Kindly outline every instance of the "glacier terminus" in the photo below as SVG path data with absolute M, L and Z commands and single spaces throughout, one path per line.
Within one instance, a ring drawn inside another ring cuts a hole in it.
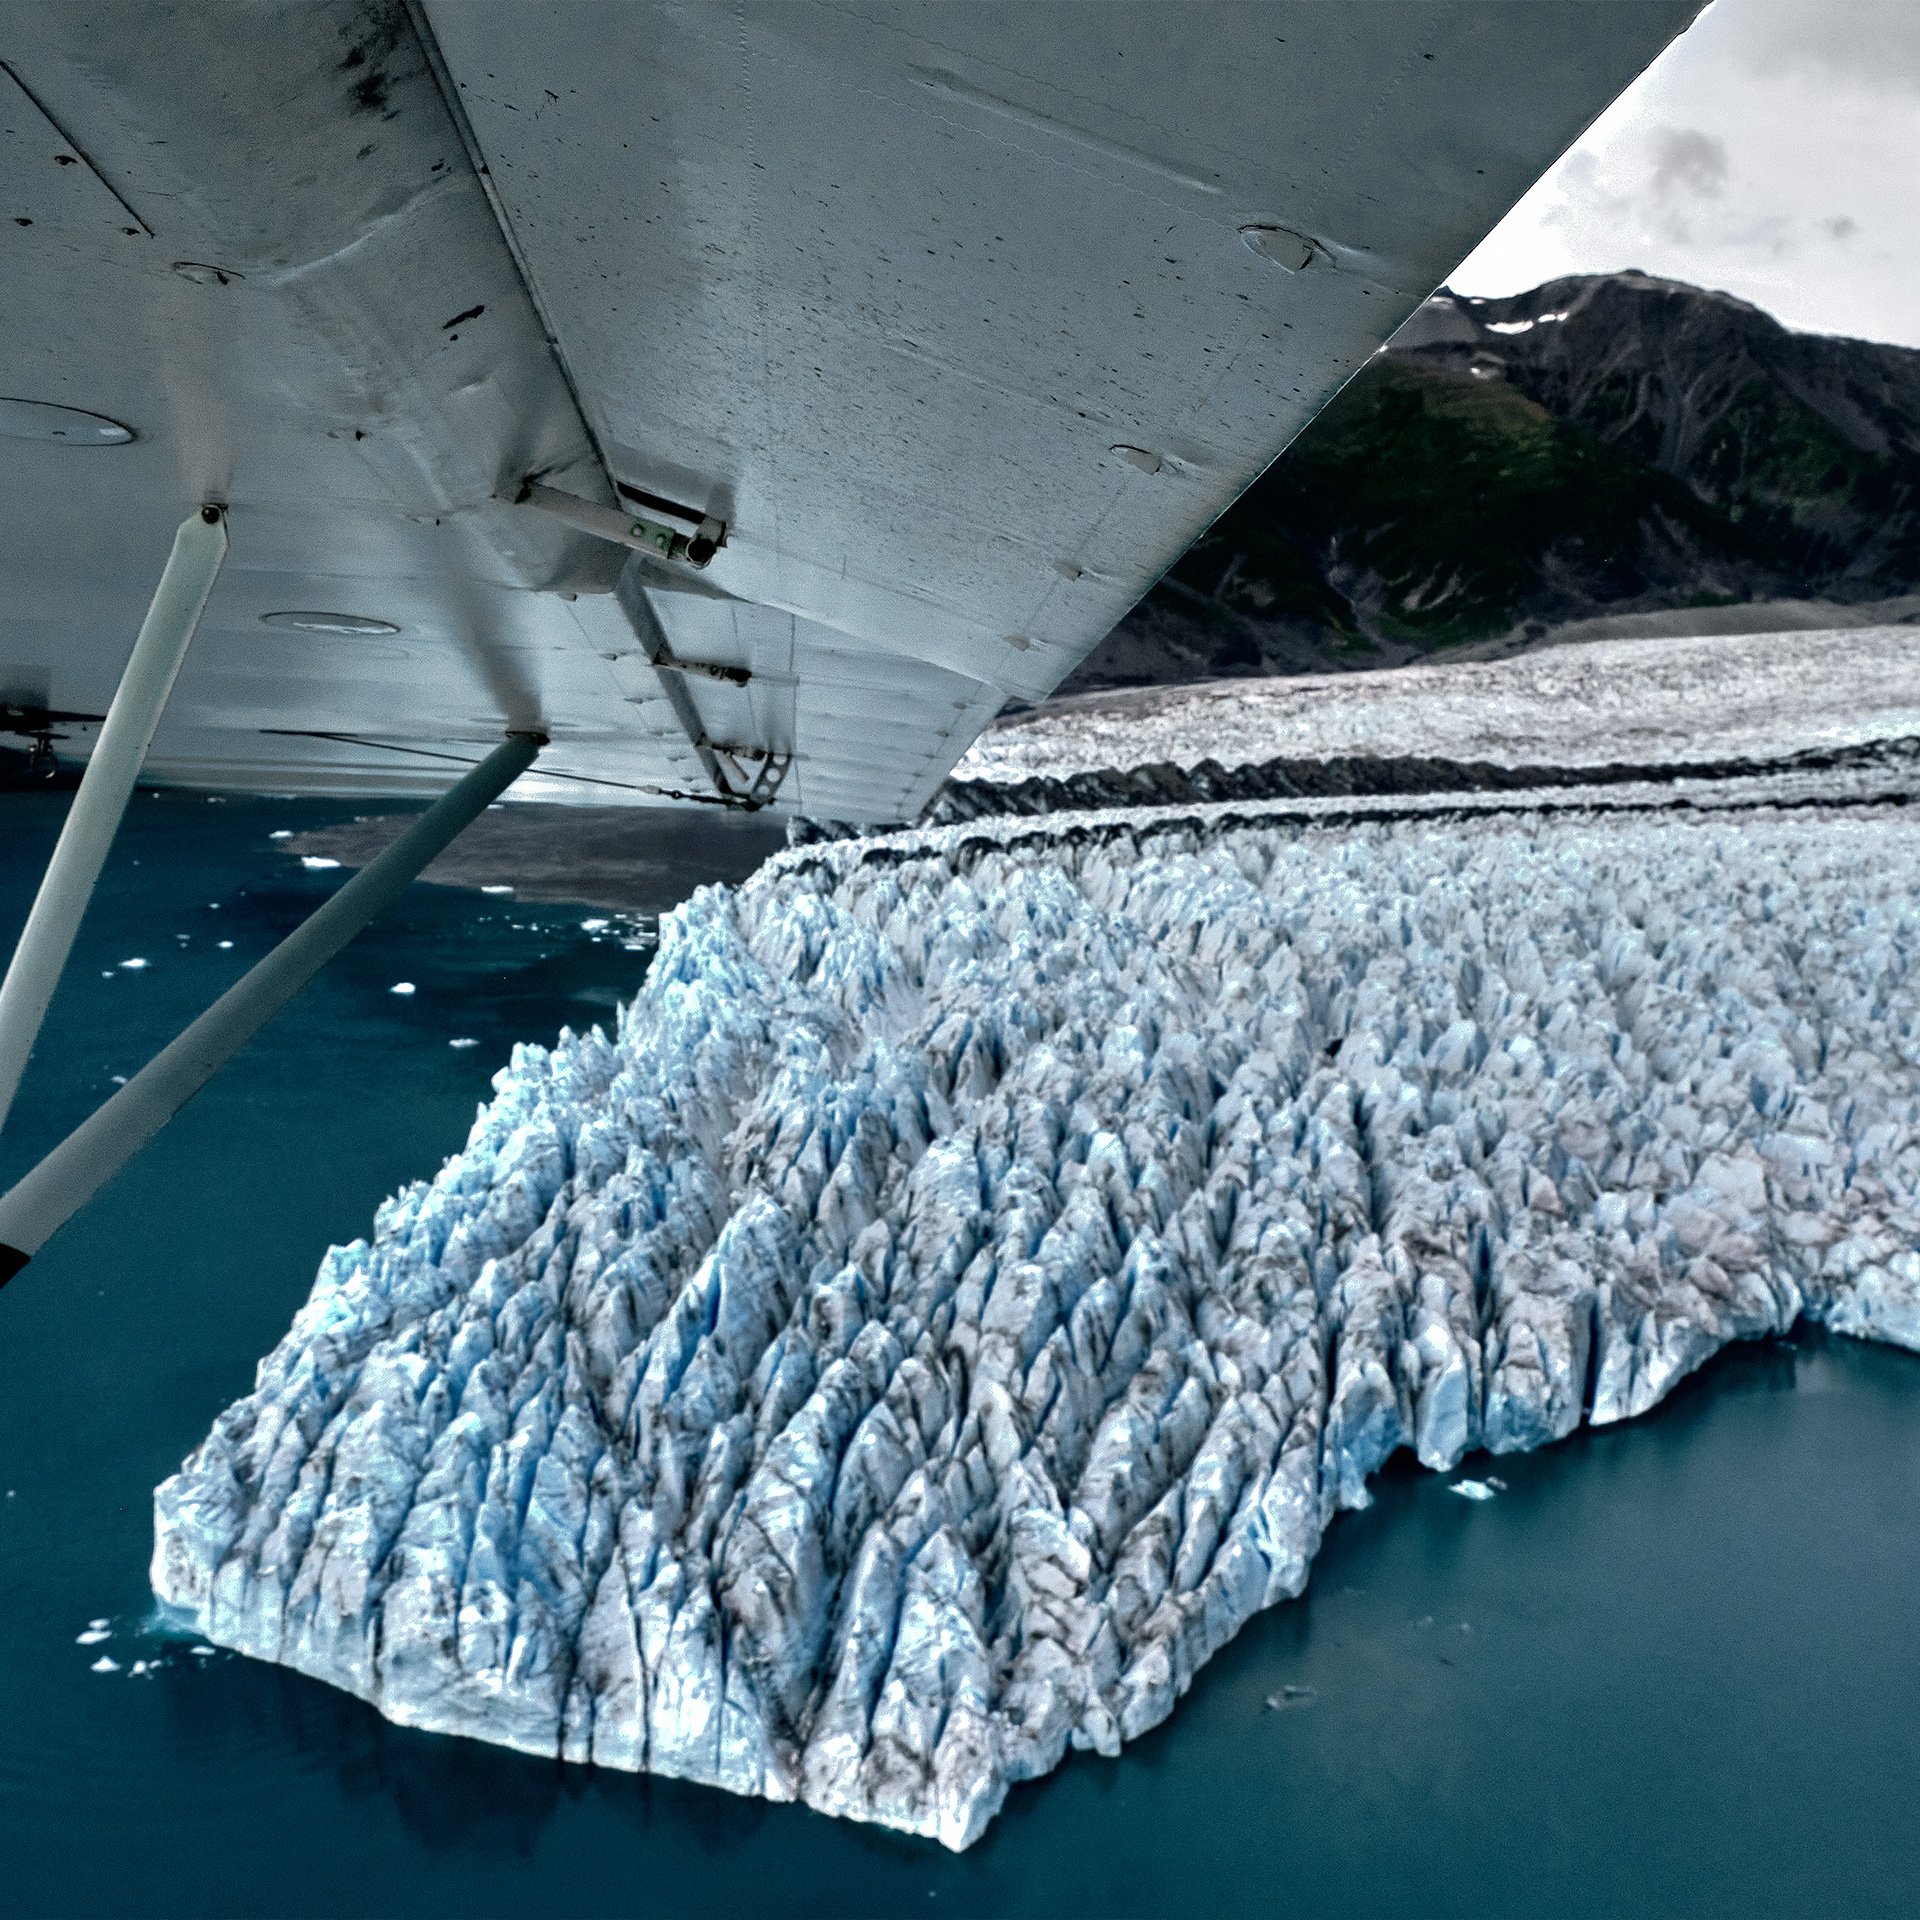
M 661 923 L 659 953 L 616 1027 L 516 1049 L 461 1153 L 380 1208 L 371 1239 L 332 1250 L 286 1336 L 156 1500 L 154 1590 L 208 1639 L 357 1693 L 393 1720 L 613 1769 L 652 1770 L 969 1846 L 1017 1784 L 1083 1747 L 1108 1755 L 1170 1714 L 1200 1666 L 1256 1612 L 1301 1593 L 1325 1528 L 1399 1447 L 1437 1471 L 1643 1413 L 1721 1346 L 1818 1318 L 1836 1331 L 1920 1347 L 1920 834 L 1897 807 L 1521 809 L 1301 819 L 1262 804 L 1005 820 L 790 849 L 737 889 L 707 888 Z

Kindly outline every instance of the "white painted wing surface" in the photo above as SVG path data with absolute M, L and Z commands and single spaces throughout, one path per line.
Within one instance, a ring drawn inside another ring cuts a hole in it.
M 1438 4 L 770 5 L 211 5 L 191 16 L 54 4 L 10 19 L 5 47 L 0 313 L 0 405 L 0 694 L 13 715 L 103 712 L 177 520 L 201 497 L 229 501 L 234 549 L 153 749 L 162 778 L 261 791 L 431 791 L 511 726 L 544 726 L 554 743 L 519 790 L 538 797 L 634 802 L 782 769 L 781 807 L 873 822 L 911 816 L 1005 699 L 1049 692 L 1690 15 L 1695 0 Z M 517 501 L 528 477 L 582 505 L 672 527 L 725 526 L 710 566 L 642 559 Z M 47 438 L 49 405 L 124 424 L 125 442 Z

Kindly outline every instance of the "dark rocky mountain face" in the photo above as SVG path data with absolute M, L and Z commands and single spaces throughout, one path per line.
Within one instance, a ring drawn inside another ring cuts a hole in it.
M 1920 351 L 1792 332 L 1735 298 L 1632 273 L 1559 280 L 1506 300 L 1431 299 L 1063 686 L 1063 693 L 1130 684 L 1397 664 L 1445 649 L 1521 650 L 1576 622 L 1617 615 L 1660 615 L 1667 631 L 1714 630 L 1729 618 L 1700 611 L 1755 603 L 1822 602 L 1802 624 L 1844 624 L 1920 589 Z M 1791 624 L 1757 604 L 1747 625 Z

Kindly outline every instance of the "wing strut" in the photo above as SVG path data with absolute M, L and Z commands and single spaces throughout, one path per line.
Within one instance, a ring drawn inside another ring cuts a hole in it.
M 676 659 L 637 566 L 631 562 L 621 571 L 615 595 L 656 677 L 663 695 L 720 799 L 727 805 L 752 812 L 773 802 L 791 764 L 791 754 L 779 754 L 763 746 L 722 743 L 712 740 L 683 680 L 689 672 L 745 686 L 753 677 L 749 671 Z M 739 763 L 744 759 L 759 763 L 751 775 Z
M 0 1121 L 3 1125 L 149 745 L 228 548 L 224 508 L 211 503 L 198 508 L 179 528 L 168 560 L 76 794 L 0 992 Z
M 546 741 L 543 735 L 515 732 L 229 990 L 0 1199 L 0 1285 L 4 1285 L 224 1064 L 532 762 Z

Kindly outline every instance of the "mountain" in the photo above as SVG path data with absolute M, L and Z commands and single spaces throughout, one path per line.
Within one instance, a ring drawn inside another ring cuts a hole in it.
M 1508 653 L 1561 638 L 1858 624 L 1920 617 L 1920 350 L 1794 332 L 1734 297 L 1632 273 L 1560 279 L 1506 300 L 1436 294 L 1344 389 L 1300 439 L 1196 544 L 1061 689 L 1062 694 L 1167 681 L 1394 665 L 1442 652 Z

